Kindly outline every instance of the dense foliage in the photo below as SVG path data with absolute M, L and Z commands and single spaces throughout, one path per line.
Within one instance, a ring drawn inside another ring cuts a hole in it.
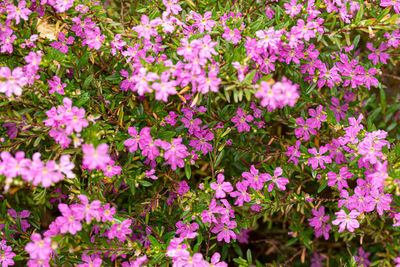
M 240 0 L 148 0 L 3 0 L 0 4 L 0 162 L 0 262 L 2 266 L 273 266 L 400 266 L 400 102 L 398 68 L 400 37 L 400 0 L 292 0 L 288 1 Z

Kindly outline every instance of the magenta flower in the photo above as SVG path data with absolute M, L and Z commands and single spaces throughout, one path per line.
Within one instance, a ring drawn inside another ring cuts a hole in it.
M 108 150 L 108 145 L 104 143 L 102 143 L 96 148 L 94 148 L 93 144 L 87 145 L 89 144 L 86 144 L 82 145 L 82 150 L 84 154 L 83 160 L 83 164 L 88 167 L 86 168 L 93 169 L 102 169 L 107 167 L 107 163 L 111 160 L 110 156 L 107 154 Z
M 313 155 L 315 155 L 315 157 L 311 157 L 308 161 L 308 166 L 311 165 L 314 170 L 318 168 L 319 165 L 322 169 L 325 169 L 326 168 L 324 164 L 325 163 L 331 163 L 332 161 L 332 159 L 328 156 L 324 156 L 322 155 L 328 151 L 328 150 L 325 146 L 321 146 L 318 152 L 314 146 L 314 148 L 308 149 L 308 152 Z
M 267 174 L 259 174 L 259 170 L 256 169 L 254 165 L 251 165 L 250 172 L 244 172 L 242 173 L 242 177 L 246 179 L 249 182 L 250 186 L 251 187 L 256 190 L 261 190 L 264 186 L 264 182 L 269 180 L 270 176 Z
M 238 191 L 231 192 L 230 195 L 232 197 L 238 197 L 235 202 L 235 205 L 242 206 L 243 206 L 243 202 L 249 202 L 251 199 L 247 192 L 247 189 L 249 185 L 249 182 L 245 180 L 236 183 L 236 187 Z
M 237 224 L 236 221 L 228 221 L 226 224 L 222 223 L 215 225 L 213 229 L 210 231 L 213 233 L 218 233 L 217 238 L 218 241 L 222 241 L 223 239 L 226 243 L 230 243 L 230 239 L 236 239 L 236 234 L 231 230 L 229 229 L 233 229 L 235 228 Z
M 62 214 L 62 216 L 57 217 L 56 221 L 57 225 L 59 228 L 61 233 L 66 233 L 68 232 L 74 235 L 76 233 L 82 230 L 82 226 L 80 222 L 84 218 L 84 214 L 78 211 L 73 211 L 68 205 L 64 204 L 59 204 L 58 207 L 60 211 Z
M 100 267 L 102 262 L 102 260 L 99 256 L 95 255 L 88 255 L 85 253 L 83 253 L 82 256 L 82 261 L 86 262 L 85 263 L 79 264 L 77 264 L 77 267 Z
M 65 37 L 65 34 L 62 32 L 60 32 L 57 37 L 58 41 L 56 41 L 50 44 L 50 46 L 64 53 L 67 53 L 69 49 L 68 45 L 72 45 L 75 39 L 75 38 L 71 36 L 69 36 L 67 40 Z
M 166 151 L 164 154 L 164 158 L 168 161 L 163 164 L 165 165 L 170 164 L 172 169 L 176 170 L 177 166 L 181 168 L 185 167 L 184 166 L 184 161 L 182 160 L 188 156 L 189 156 L 189 152 L 187 151 L 187 147 L 183 144 L 181 144 L 182 140 L 181 136 L 178 138 L 174 138 L 171 143 L 166 143 L 163 147 Z
M 196 223 L 184 223 L 181 221 L 180 221 L 175 224 L 175 225 L 177 229 L 175 232 L 175 233 L 180 235 L 180 238 L 190 239 L 194 238 L 199 234 L 195 232 L 199 227 L 200 226 Z
M 165 5 L 166 9 L 166 14 L 173 13 L 171 14 L 178 15 L 179 13 L 182 9 L 180 5 L 178 4 L 179 0 L 163 0 L 163 4 Z
M 337 219 L 332 222 L 333 225 L 339 225 L 339 232 L 343 232 L 346 228 L 351 232 L 353 232 L 356 227 L 357 229 L 360 225 L 357 219 L 356 219 L 360 214 L 357 210 L 353 210 L 348 214 L 342 209 L 334 214 L 337 216 Z
M 210 141 L 214 139 L 214 134 L 210 132 L 207 130 L 203 131 L 196 131 L 194 134 L 197 139 L 191 139 L 189 145 L 195 148 L 195 151 L 202 151 L 203 153 L 203 155 L 205 155 L 213 150 L 213 148 L 211 144 L 206 142 L 206 141 Z
M 12 248 L 11 246 L 7 246 L 7 244 L 5 240 L 1 240 L 0 245 L 0 255 L 1 253 L 0 262 L 1 266 L 4 267 L 15 265 L 14 264 L 13 256 L 14 257 L 16 256 L 16 254 L 12 252 Z
M 136 127 L 129 127 L 128 129 L 128 133 L 134 138 L 131 138 L 127 139 L 124 143 L 124 145 L 128 147 L 129 152 L 133 152 L 137 151 L 139 143 L 140 137 L 138 134 L 138 132 L 136 129 Z
M 318 132 L 314 129 L 317 127 L 315 119 L 312 119 L 310 118 L 305 121 L 304 120 L 302 117 L 300 117 L 296 119 L 296 124 L 303 127 L 296 128 L 295 130 L 295 134 L 296 138 L 302 138 L 306 141 L 309 140 L 310 136 L 310 134 L 316 135 L 317 133 Z
M 198 132 L 202 129 L 200 129 L 200 124 L 203 122 L 198 118 L 193 118 L 193 112 L 186 112 L 184 117 L 180 120 L 184 123 L 184 127 L 188 129 L 188 132 L 191 134 L 195 134 L 193 133 Z
M 333 106 L 329 106 L 330 109 L 334 112 L 335 116 L 337 122 L 341 122 L 339 121 L 345 119 L 346 113 L 348 109 L 349 105 L 348 104 L 340 105 L 340 101 L 338 98 L 334 97 L 332 97 L 331 100 L 331 102 Z
M 290 156 L 288 162 L 293 161 L 296 166 L 298 163 L 298 158 L 302 157 L 301 156 L 301 152 L 299 150 L 301 143 L 301 141 L 300 140 L 296 140 L 296 142 L 295 146 L 291 146 L 287 148 L 288 150 L 285 154 L 286 156 Z
M 38 259 L 47 260 L 50 258 L 52 252 L 51 245 L 51 240 L 48 236 L 42 239 L 41 235 L 37 233 L 33 233 L 31 237 L 32 242 L 28 243 L 25 248 L 25 252 L 26 251 L 30 254 L 30 258 L 40 260 Z
M 210 203 L 208 210 L 204 210 L 201 214 L 201 218 L 203 223 L 207 223 L 207 222 L 211 224 L 212 223 L 218 223 L 218 222 L 214 214 L 221 214 L 224 210 L 224 208 L 219 206 L 217 206 L 217 202 L 215 198 L 213 198 Z
M 190 187 L 188 185 L 186 181 L 183 181 L 179 183 L 179 187 L 177 189 L 177 193 L 181 195 L 182 195 L 189 191 Z
M 175 95 L 177 92 L 175 88 L 177 82 L 173 80 L 169 82 L 170 72 L 163 72 L 161 76 L 161 83 L 153 83 L 152 88 L 156 91 L 155 98 L 158 100 L 162 100 L 165 102 L 169 101 L 168 100 L 168 96 L 171 95 Z
M 7 14 L 7 20 L 15 19 L 16 24 L 18 24 L 20 23 L 20 19 L 22 19 L 26 21 L 28 20 L 28 16 L 33 12 L 28 8 L 26 6 L 26 1 L 23 0 L 18 2 L 18 6 L 14 6 L 13 4 L 9 4 L 6 6 Z
M 164 117 L 166 123 L 170 124 L 172 126 L 176 126 L 174 125 L 178 122 L 175 120 L 178 116 L 175 112 L 171 111 L 170 111 L 168 116 Z
M 323 105 L 319 105 L 317 109 L 309 109 L 308 113 L 312 117 L 313 122 L 312 124 L 316 126 L 319 130 L 321 126 L 321 122 L 325 122 L 327 118 L 327 116 L 321 112 L 323 111 Z
M 330 216 L 329 215 L 325 216 L 325 207 L 321 206 L 319 209 L 319 210 L 312 209 L 312 211 L 314 218 L 308 219 L 309 223 L 309 225 L 314 227 L 315 228 L 321 228 L 325 222 L 326 223 L 328 221 Z
M 193 14 L 193 18 L 195 21 L 195 23 L 191 25 L 198 28 L 199 33 L 203 33 L 205 31 L 210 32 L 212 29 L 216 24 L 217 23 L 213 20 L 210 20 L 212 16 L 212 12 L 208 11 L 204 13 L 204 17 L 201 16 L 201 14 L 195 13 Z
M 389 54 L 385 53 L 383 53 L 387 48 L 387 44 L 384 42 L 383 41 L 377 49 L 373 48 L 373 44 L 371 43 L 367 43 L 367 48 L 372 51 L 372 53 L 368 55 L 368 59 L 372 61 L 375 66 L 379 61 L 384 64 L 387 64 L 387 59 L 389 59 Z
M 364 79 L 364 83 L 367 88 L 370 89 L 371 85 L 377 87 L 379 85 L 379 81 L 374 77 L 372 76 L 376 74 L 377 74 L 377 69 L 373 68 L 372 68 L 367 71 L 369 72 L 365 74 Z
M 266 174 L 267 178 L 266 179 L 267 181 L 271 181 L 273 182 L 268 185 L 268 192 L 270 192 L 274 189 L 273 188 L 275 184 L 280 190 L 286 190 L 286 184 L 290 183 L 289 182 L 289 180 L 287 178 L 278 176 L 282 175 L 283 171 L 281 167 L 277 167 L 274 172 L 274 176 L 272 176 L 268 174 Z
M 227 42 L 231 41 L 235 44 L 237 44 L 241 39 L 240 31 L 239 30 L 235 28 L 236 29 L 230 29 L 229 27 L 225 27 L 224 30 L 224 32 L 222 36 Z
M 13 94 L 17 95 L 18 96 L 22 94 L 22 87 L 26 85 L 28 81 L 22 68 L 18 67 L 16 68 L 12 71 L 7 67 L 0 67 L 0 93 L 5 93 L 7 97 L 9 97 Z
M 64 89 L 66 86 L 66 84 L 61 82 L 60 78 L 57 76 L 53 76 L 53 80 L 49 80 L 49 86 L 51 89 L 50 91 L 49 89 L 49 94 L 53 94 L 55 92 L 60 93 L 58 94 L 64 95 Z
M 246 122 L 250 122 L 253 121 L 253 116 L 251 115 L 246 115 L 245 111 L 242 110 L 242 108 L 238 108 L 237 112 L 237 116 L 235 116 L 230 120 L 236 124 L 233 126 L 238 128 L 238 132 L 240 133 L 244 131 L 250 132 L 250 125 Z
M 215 197 L 218 198 L 225 198 L 227 192 L 228 193 L 229 193 L 233 191 L 233 188 L 230 182 L 224 182 L 224 176 L 221 172 L 217 177 L 217 183 L 215 182 L 211 183 L 210 188 L 214 190 L 215 190 Z
M 141 24 L 132 28 L 132 30 L 137 32 L 138 34 L 138 38 L 142 38 L 142 37 L 147 40 L 150 40 L 151 36 L 157 36 L 157 31 L 152 27 L 156 27 L 155 26 L 153 21 L 149 22 L 149 17 L 145 15 L 142 15 L 141 20 Z
M 125 220 L 121 222 L 123 223 L 115 223 L 112 225 L 110 230 L 109 230 L 107 235 L 109 239 L 114 239 L 116 236 L 119 242 L 124 242 L 126 239 L 126 235 L 130 235 L 132 232 L 132 230 L 130 228 L 131 224 L 131 220 Z
M 354 255 L 355 260 L 358 264 L 358 266 L 366 267 L 370 265 L 371 265 L 371 263 L 368 259 L 371 253 L 367 252 L 364 251 L 362 247 L 360 247 L 358 251 L 358 254 L 360 255 Z
M 328 179 L 329 177 L 328 185 L 332 187 L 336 185 L 337 184 L 340 191 L 344 188 L 348 188 L 349 187 L 346 181 L 346 179 L 350 179 L 353 177 L 353 173 L 352 173 L 348 171 L 348 167 L 343 167 L 341 168 L 340 169 L 339 174 L 335 174 L 337 173 L 331 171 L 327 173 Z

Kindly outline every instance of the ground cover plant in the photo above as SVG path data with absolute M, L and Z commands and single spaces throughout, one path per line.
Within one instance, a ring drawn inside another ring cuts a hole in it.
M 400 79 L 399 58 L 400 36 L 400 0 L 292 0 L 288 1 L 240 0 L 147 0 L 2 0 L 0 6 L 0 266 L 342 266 L 400 266 Z

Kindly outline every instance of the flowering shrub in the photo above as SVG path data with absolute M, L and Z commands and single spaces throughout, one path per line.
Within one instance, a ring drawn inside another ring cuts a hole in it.
M 3 0 L 0 4 L 0 187 L 0 262 L 2 266 L 156 266 L 370 266 L 400 266 L 400 100 L 397 82 L 400 39 L 400 0 L 269 1 L 163 0 L 132 1 L 88 0 Z

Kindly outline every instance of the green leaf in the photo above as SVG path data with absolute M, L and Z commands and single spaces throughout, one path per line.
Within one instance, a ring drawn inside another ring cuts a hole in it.
M 149 182 L 150 181 L 145 180 L 139 180 L 138 183 L 146 187 L 153 185 Z
M 328 181 L 327 179 L 323 181 L 319 187 L 317 191 L 317 193 L 319 193 L 323 191 L 327 186 L 328 185 Z
M 185 164 L 185 168 L 184 166 L 186 178 L 189 179 L 191 178 L 191 168 L 190 164 Z
M 252 261 L 252 256 L 251 251 L 252 250 L 248 249 L 246 255 L 247 255 L 247 259 L 248 263 L 250 263 L 251 265 Z
M 91 53 L 90 52 L 86 52 L 79 60 L 77 66 L 79 68 L 80 68 L 88 63 L 89 58 Z
M 87 89 L 89 85 L 93 80 L 93 75 L 89 75 L 85 80 L 82 86 L 83 89 Z
M 81 107 L 85 104 L 90 100 L 89 94 L 87 93 L 86 93 L 82 95 L 81 96 L 78 101 L 77 100 L 74 104 L 74 106 Z
M 355 22 L 357 25 L 359 21 L 360 22 L 363 16 L 364 12 L 364 5 L 363 1 L 359 0 L 359 5 L 360 7 L 357 14 Z

